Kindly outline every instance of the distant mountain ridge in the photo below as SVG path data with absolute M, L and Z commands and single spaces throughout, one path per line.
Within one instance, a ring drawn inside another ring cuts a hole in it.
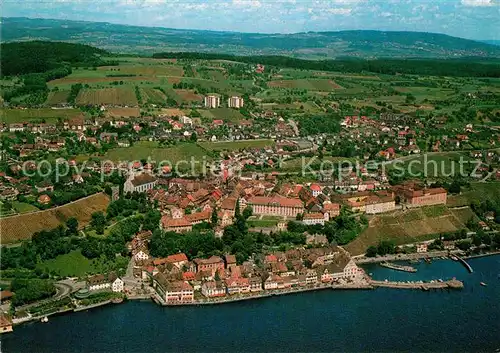
M 148 54 L 171 51 L 189 51 L 243 55 L 285 55 L 294 57 L 314 59 L 332 59 L 341 57 L 362 58 L 378 58 L 383 57 L 406 58 L 500 57 L 500 47 L 487 43 L 454 37 L 442 34 L 419 32 L 402 32 L 359 30 L 331 32 L 310 32 L 290 34 L 265 34 L 174 29 L 154 27 L 144 27 L 95 22 L 43 19 L 15 18 L 2 18 L 2 41 L 50 40 L 55 41 L 62 41 L 85 44 L 115 52 Z

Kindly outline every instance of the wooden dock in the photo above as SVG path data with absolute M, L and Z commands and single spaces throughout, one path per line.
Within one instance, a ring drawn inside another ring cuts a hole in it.
M 370 284 L 374 287 L 381 287 L 403 289 L 419 289 L 423 290 L 438 289 L 461 289 L 464 287 L 463 282 L 454 279 L 446 281 L 420 282 L 400 282 L 382 281 L 378 281 L 372 280 Z

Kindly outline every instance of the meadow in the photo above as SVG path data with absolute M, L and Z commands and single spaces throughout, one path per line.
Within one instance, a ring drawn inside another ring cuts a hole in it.
M 3 122 L 8 124 L 13 123 L 17 123 L 31 121 L 39 121 L 43 120 L 48 123 L 53 123 L 57 122 L 58 118 L 65 119 L 70 119 L 75 117 L 81 114 L 81 111 L 77 109 L 59 109 L 43 108 L 39 109 L 31 108 L 26 109 L 0 109 L 0 120 Z
M 107 273 L 115 269 L 119 266 L 125 267 L 128 262 L 128 259 L 123 257 L 117 257 L 115 261 L 111 262 L 104 258 L 98 258 L 90 260 L 83 256 L 80 250 L 75 250 L 71 252 L 63 255 L 60 255 L 53 259 L 43 261 L 37 264 L 36 267 L 41 270 L 63 277 L 78 277 L 82 278 L 88 275 Z
M 261 148 L 270 147 L 274 145 L 275 141 L 267 139 L 259 139 L 257 140 L 231 141 L 229 142 L 199 142 L 198 145 L 207 150 L 212 151 L 236 151 L 241 149 L 250 148 Z
M 189 161 L 193 157 L 196 161 L 211 160 L 206 154 L 205 150 L 196 144 L 192 143 L 180 143 L 174 146 L 160 147 L 157 142 L 143 141 L 138 141 L 133 146 L 109 150 L 103 158 L 109 160 L 116 162 L 121 161 L 131 161 L 152 158 L 150 159 L 157 162 L 164 161 L 168 161 L 174 164 L 180 161 Z

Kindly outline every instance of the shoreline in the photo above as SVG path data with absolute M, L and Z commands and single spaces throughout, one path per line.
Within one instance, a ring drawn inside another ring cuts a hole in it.
M 261 291 L 259 294 L 234 297 L 221 297 L 222 299 L 207 298 L 202 300 L 198 299 L 192 302 L 174 304 L 172 303 L 164 303 L 159 296 L 156 291 L 152 294 L 148 295 L 143 294 L 125 297 L 125 301 L 150 301 L 163 307 L 192 306 L 211 305 L 231 303 L 243 301 L 274 297 L 278 296 L 330 289 L 335 290 L 373 290 L 379 287 L 386 287 L 396 289 L 418 289 L 422 290 L 424 286 L 431 284 L 423 281 L 410 282 L 403 286 L 394 285 L 396 282 L 386 282 L 376 281 L 371 278 L 364 282 L 349 284 L 322 284 L 312 287 L 288 289 L 266 290 Z M 36 316 L 13 319 L 14 326 L 37 320 L 46 317 L 73 312 L 78 312 L 92 309 L 110 304 L 115 304 L 110 300 L 101 302 L 82 307 L 61 309 L 54 312 Z M 406 257 L 401 257 L 393 259 L 393 261 L 419 258 L 434 257 L 442 257 L 444 253 L 448 254 L 447 250 L 431 253 L 422 253 L 406 254 Z M 364 264 L 377 263 L 388 260 L 384 257 L 376 258 L 362 259 L 357 263 Z M 500 251 L 481 254 L 464 257 L 464 259 L 469 259 L 500 255 Z M 429 289 L 439 289 L 450 288 L 445 283 L 435 286 L 429 286 Z M 449 253 L 460 253 L 460 251 L 453 251 Z
M 219 304 L 223 304 L 251 300 L 266 298 L 285 295 L 330 289 L 337 290 L 366 290 L 375 289 L 369 282 L 360 284 L 332 285 L 331 284 L 325 285 L 320 285 L 310 288 L 311 287 L 291 289 L 263 290 L 259 294 L 242 296 L 235 296 L 233 297 L 229 296 L 219 297 L 223 299 L 209 298 L 201 300 L 196 300 L 192 302 L 178 303 L 166 303 L 161 299 L 157 293 L 154 293 L 152 298 L 155 303 L 161 306 L 171 307 L 182 306 L 214 305 Z
M 451 254 L 458 254 L 462 253 L 461 250 L 454 250 L 450 251 L 446 250 L 442 250 L 438 251 L 428 252 L 422 253 L 400 254 L 393 255 L 379 256 L 371 258 L 369 257 L 353 257 L 354 262 L 358 265 L 363 264 L 367 264 L 378 263 L 388 261 L 402 261 L 429 258 L 443 257 L 447 257 Z

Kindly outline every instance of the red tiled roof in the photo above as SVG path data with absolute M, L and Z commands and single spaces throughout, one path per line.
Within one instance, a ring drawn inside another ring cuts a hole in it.
M 177 262 L 188 261 L 188 260 L 187 256 L 183 253 L 179 253 L 177 254 L 171 255 L 166 258 L 166 262 L 175 263 Z
M 273 205 L 275 204 L 282 207 L 293 207 L 302 208 L 304 203 L 299 199 L 289 198 L 277 196 L 271 197 L 256 196 L 249 199 L 248 203 L 255 205 Z
M 163 216 L 161 220 L 161 222 L 164 228 L 186 227 L 191 226 L 191 224 L 187 219 L 183 217 L 183 218 L 174 219 L 167 216 Z
M 310 187 L 311 190 L 314 191 L 321 191 L 321 189 L 320 185 L 316 184 L 311 184 Z

